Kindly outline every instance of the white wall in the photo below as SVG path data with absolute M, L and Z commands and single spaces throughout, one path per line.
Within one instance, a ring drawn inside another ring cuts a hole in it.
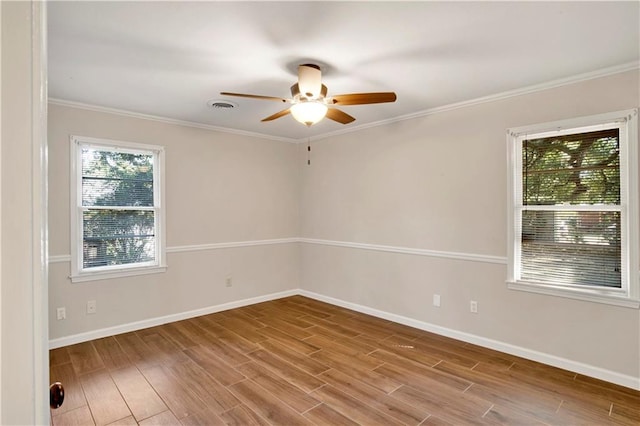
M 49 117 L 50 171 L 50 247 L 54 261 L 50 267 L 50 338 L 55 340 L 95 330 L 289 290 L 299 289 L 487 340 L 581 365 L 621 383 L 636 383 L 640 377 L 640 314 L 638 310 L 508 290 L 506 286 L 506 128 L 637 107 L 639 72 L 633 71 L 492 102 L 479 104 L 333 137 L 313 143 L 311 167 L 306 165 L 306 151 L 294 145 L 51 104 Z M 167 163 L 167 235 L 169 271 L 165 274 L 74 284 L 69 282 L 69 169 L 68 134 L 110 138 L 165 145 Z M 195 245 L 287 238 L 300 237 L 308 242 L 197 251 Z M 424 250 L 416 255 L 320 244 L 323 240 Z M 90 298 L 98 301 L 98 314 L 85 315 L 85 305 Z M 68 320 L 55 321 L 55 307 L 66 306 Z M 479 301 L 479 314 L 468 313 L 470 299 Z M 432 294 L 442 295 L 442 307 L 432 307 Z M 226 289 L 223 279 L 231 273 L 235 286 Z M 426 249 L 443 257 L 424 255 Z
M 299 264 L 297 243 L 283 243 L 231 248 L 203 249 L 202 245 L 286 239 L 298 234 L 298 176 L 296 158 L 298 147 L 294 144 L 223 133 L 149 120 L 52 104 L 49 110 L 49 194 L 50 253 L 53 261 L 50 266 L 50 296 L 49 300 L 50 340 L 155 318 L 159 318 L 299 288 Z M 78 283 L 70 282 L 69 203 L 69 134 L 160 145 L 165 147 L 166 173 L 167 273 Z M 97 300 L 97 314 L 86 315 L 87 300 Z M 66 307 L 67 320 L 56 321 L 56 307 Z M 226 287 L 225 279 L 232 276 L 232 287 Z
M 301 238 L 379 245 L 457 253 L 477 260 L 464 260 L 440 257 L 384 252 L 314 243 L 302 244 L 302 289 L 437 326 L 610 371 L 640 385 L 640 310 L 514 291 L 506 288 L 507 177 L 506 128 L 639 107 L 639 72 L 633 71 L 497 101 L 470 106 L 317 141 L 312 148 L 312 166 L 301 168 Z M 432 307 L 432 294 L 441 294 L 442 307 Z M 469 313 L 469 301 L 478 300 L 479 314 Z M 306 155 L 301 152 L 298 161 L 303 163 Z

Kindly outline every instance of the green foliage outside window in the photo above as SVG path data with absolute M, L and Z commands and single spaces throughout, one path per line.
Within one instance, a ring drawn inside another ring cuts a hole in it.
M 82 205 L 87 208 L 83 210 L 83 268 L 146 262 L 155 260 L 155 225 L 153 175 L 153 154 L 124 152 L 82 148 Z
M 600 204 L 620 204 L 620 177 L 618 129 L 605 131 L 570 135 L 562 137 L 545 138 L 525 141 L 523 149 L 523 183 L 524 195 L 523 204 L 528 205 L 585 204 L 589 205 Z
M 618 128 L 601 131 L 527 140 L 523 142 L 522 159 L 522 192 L 523 196 L 522 227 L 522 278 L 536 281 L 620 287 L 621 243 L 621 217 L 619 212 L 607 210 L 598 206 L 620 206 L 620 161 Z M 593 210 L 582 210 L 570 206 L 594 206 Z M 548 209 L 535 209 L 541 206 Z

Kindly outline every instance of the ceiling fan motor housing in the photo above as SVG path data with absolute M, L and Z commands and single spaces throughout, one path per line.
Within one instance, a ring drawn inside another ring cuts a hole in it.
M 292 85 L 290 89 L 292 96 L 295 100 L 299 100 L 300 98 L 305 97 L 310 100 L 313 99 L 306 96 L 301 95 L 299 84 L 300 83 L 294 83 L 296 84 Z M 328 92 L 327 86 L 323 84 L 321 84 L 320 96 L 318 98 L 323 100 L 326 96 Z
M 322 83 L 321 82 L 321 71 L 318 65 L 311 64 L 303 64 L 298 66 L 298 82 L 301 93 L 306 97 L 312 99 L 318 98 L 320 96 Z

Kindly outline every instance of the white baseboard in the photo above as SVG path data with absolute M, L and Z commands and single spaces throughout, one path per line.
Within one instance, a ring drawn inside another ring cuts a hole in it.
M 147 328 L 164 324 L 183 320 L 209 314 L 259 303 L 300 294 L 299 290 L 295 289 L 226 303 L 180 313 L 159 317 L 152 318 L 144 320 L 96 330 L 50 340 L 49 341 L 49 348 L 53 349 L 92 340 Z
M 640 391 L 640 377 L 634 377 L 575 361 L 498 341 L 432 324 L 395 314 L 383 311 L 304 290 L 298 290 L 300 295 L 391 321 L 444 336 L 524 358 L 609 382 Z
M 213 313 L 286 297 L 300 295 L 405 325 L 455 339 L 524 358 L 599 379 L 633 389 L 640 390 L 640 377 L 635 377 L 623 374 L 533 350 L 432 324 L 335 298 L 300 289 L 295 289 L 226 303 L 199 309 L 120 325 L 50 340 L 49 345 L 50 349 L 66 346 L 96 339 L 133 331 Z

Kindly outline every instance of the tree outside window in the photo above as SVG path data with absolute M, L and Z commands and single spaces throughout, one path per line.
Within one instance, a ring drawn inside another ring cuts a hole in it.
M 509 199 L 511 203 L 508 218 L 508 270 L 507 285 L 511 289 L 636 308 L 640 307 L 640 254 L 638 194 L 638 109 L 626 110 L 508 129 Z
M 160 182 L 161 148 L 136 144 L 72 137 L 76 182 L 73 223 L 76 245 L 73 258 L 75 275 L 80 276 L 90 274 L 161 266 L 163 255 L 161 233 Z
M 596 211 L 601 206 L 620 206 L 620 168 L 619 129 L 600 131 L 524 140 L 522 152 L 522 187 L 524 207 L 522 211 L 521 264 L 522 278 L 543 282 L 561 282 L 568 284 L 621 287 L 621 250 L 620 213 L 616 211 Z M 587 206 L 596 210 L 549 209 L 537 210 L 537 206 Z

